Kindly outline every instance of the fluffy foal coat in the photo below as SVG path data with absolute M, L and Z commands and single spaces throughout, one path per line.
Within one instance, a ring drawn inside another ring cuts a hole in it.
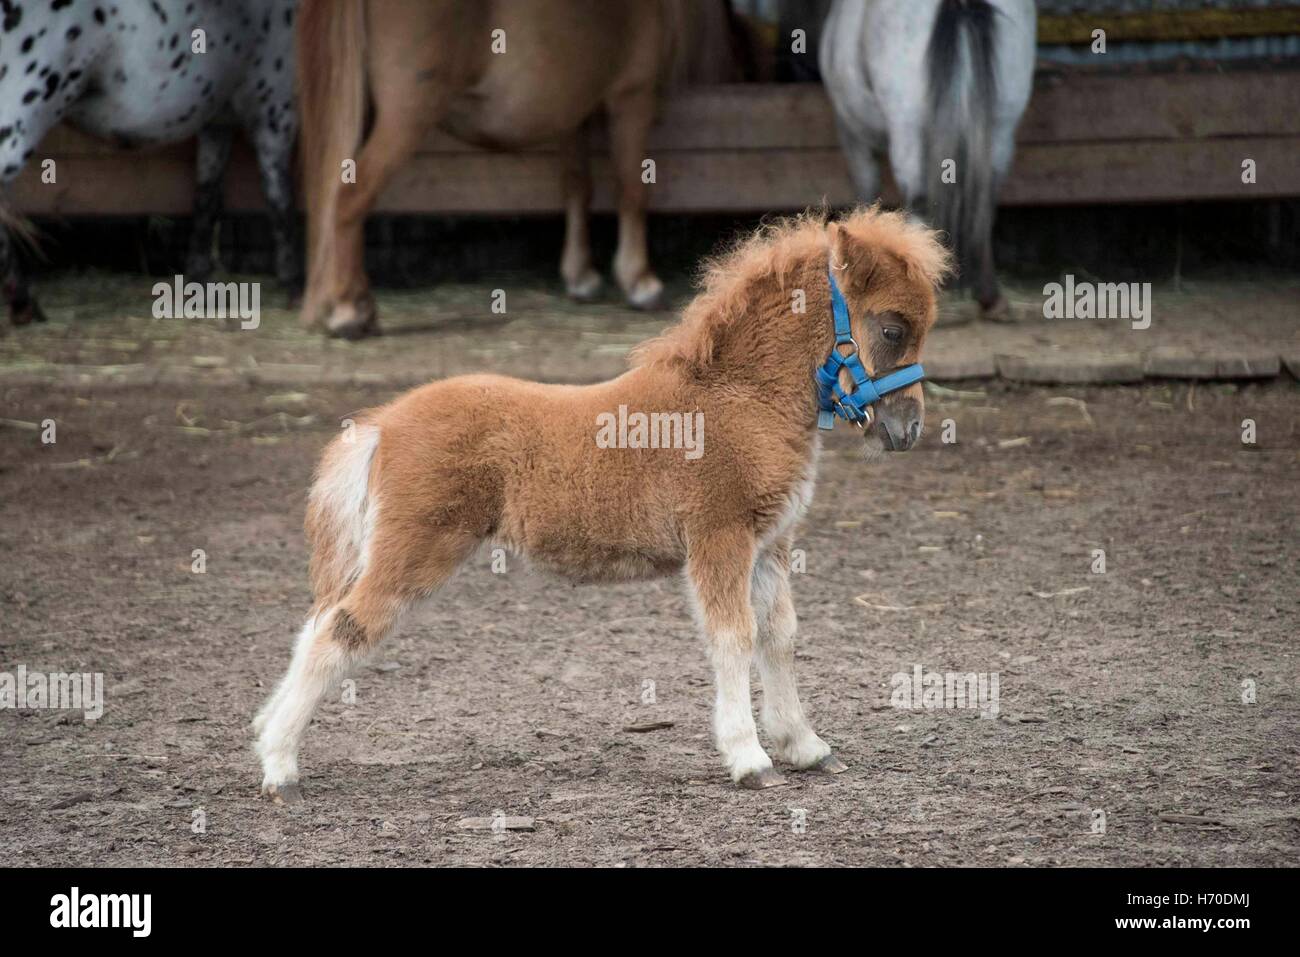
M 287 674 L 256 720 L 266 793 L 282 801 L 298 798 L 298 745 L 321 698 L 395 626 L 404 610 L 434 592 L 484 543 L 497 543 L 571 580 L 612 583 L 684 572 L 716 671 L 716 744 L 734 781 L 753 787 L 782 783 L 757 737 L 750 696 L 750 666 L 756 659 L 765 690 L 761 717 L 775 756 L 797 768 L 844 769 L 809 725 L 798 698 L 793 667 L 796 620 L 789 585 L 790 539 L 813 494 L 819 443 L 814 372 L 835 344 L 827 272 L 831 266 L 851 308 L 854 336 L 873 375 L 917 360 L 936 311 L 934 291 L 948 267 L 947 255 L 929 230 L 897 213 L 858 209 L 835 223 L 810 215 L 766 227 L 714 263 L 680 323 L 638 349 L 630 372 L 594 386 L 547 385 L 488 375 L 462 376 L 425 385 L 359 417 L 325 450 L 306 515 L 316 604 L 298 640 Z M 600 423 L 623 406 L 635 411 L 704 415 L 703 456 L 688 457 L 678 448 L 605 448 L 596 439 Z M 888 447 L 908 447 L 919 433 L 923 396 L 918 383 L 884 398 L 875 425 L 907 413 L 910 441 L 903 445 L 881 433 Z

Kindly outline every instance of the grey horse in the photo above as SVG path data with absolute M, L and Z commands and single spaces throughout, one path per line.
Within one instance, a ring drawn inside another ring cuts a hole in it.
M 859 197 L 869 201 L 879 195 L 881 163 L 886 154 L 905 203 L 947 233 L 959 261 L 963 285 L 971 285 L 984 317 L 1008 319 L 1009 307 L 999 288 L 993 259 L 992 234 L 998 188 L 1013 159 L 1015 131 L 1031 93 L 1036 50 L 1036 10 L 1031 0 L 834 0 L 822 30 L 819 54 L 821 72 L 835 111 L 841 141 Z

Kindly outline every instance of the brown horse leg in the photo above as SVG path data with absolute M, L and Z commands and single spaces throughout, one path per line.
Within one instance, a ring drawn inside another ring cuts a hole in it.
M 640 86 L 614 94 L 606 103 L 609 121 L 611 155 L 618 189 L 619 237 L 614 263 L 614 273 L 629 303 L 639 309 L 656 309 L 662 304 L 663 284 L 650 268 L 647 249 L 646 228 L 647 185 L 642 178 L 649 130 L 654 118 L 655 98 L 652 86 Z
M 561 273 L 569 296 L 581 302 L 591 302 L 598 297 L 602 283 L 601 276 L 592 265 L 590 240 L 588 226 L 588 211 L 592 190 L 589 156 L 587 150 L 587 128 L 585 124 L 562 139 L 561 145 L 563 169 L 563 187 L 566 215 L 566 232 L 561 264 Z
M 344 185 L 339 195 L 335 218 L 334 268 L 327 301 L 333 304 L 325 323 L 328 332 L 341 338 L 354 339 L 378 332 L 374 304 L 364 266 L 364 224 L 366 217 L 392 176 L 415 152 L 428 130 L 442 115 L 441 103 L 446 98 L 412 95 L 410 91 L 385 91 L 382 95 L 372 132 L 362 149 L 356 165 L 356 183 Z

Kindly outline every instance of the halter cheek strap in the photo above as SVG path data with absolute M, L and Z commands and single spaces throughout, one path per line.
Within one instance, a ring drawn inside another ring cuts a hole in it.
M 907 365 L 874 379 L 868 374 L 859 357 L 859 347 L 852 335 L 848 305 L 832 273 L 828 271 L 835 335 L 835 343 L 823 365 L 816 370 L 815 377 L 819 398 L 818 428 L 832 430 L 835 416 L 854 423 L 861 428 L 870 423 L 870 407 L 887 394 L 904 388 L 924 379 L 924 370 L 919 363 Z M 853 381 L 853 391 L 845 393 L 839 385 L 839 374 L 842 369 L 848 371 Z M 849 346 L 847 355 L 840 352 L 841 346 Z

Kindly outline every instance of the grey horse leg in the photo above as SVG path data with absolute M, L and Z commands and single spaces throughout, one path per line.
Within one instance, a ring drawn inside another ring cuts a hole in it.
M 880 145 L 869 136 L 861 135 L 844 122 L 838 122 L 837 127 L 842 149 L 858 199 L 865 203 L 875 202 L 880 197 L 882 156 L 880 152 Z
M 205 282 L 213 271 L 213 246 L 216 227 L 223 208 L 223 181 L 230 154 L 234 131 L 232 126 L 221 124 L 210 124 L 201 130 L 198 137 L 197 171 L 192 230 L 186 265 L 186 275 L 192 281 Z
M 12 325 L 17 326 L 46 321 L 46 316 L 32 295 L 19 266 L 15 239 L 9 228 L 0 222 L 0 292 L 8 306 L 9 318 Z
M 274 254 L 275 274 L 280 285 L 289 292 L 292 301 L 301 295 L 303 283 L 303 264 L 299 249 L 294 187 L 291 166 L 293 135 L 281 129 L 274 129 L 263 126 L 252 134 L 263 189 L 269 204 Z

